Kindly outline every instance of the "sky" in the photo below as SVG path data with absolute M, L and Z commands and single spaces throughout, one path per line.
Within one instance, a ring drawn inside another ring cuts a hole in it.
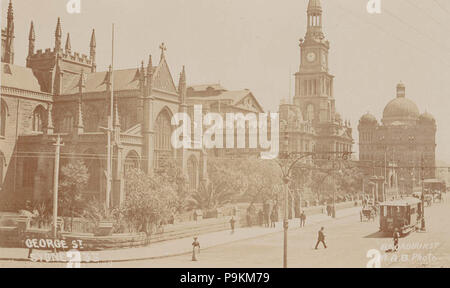
M 70 33 L 72 50 L 89 55 L 89 42 L 92 29 L 96 29 L 98 70 L 105 70 L 111 61 L 111 25 L 116 24 L 115 68 L 136 68 L 152 54 L 154 61 L 158 61 L 160 54 L 159 46 L 163 41 L 167 47 L 166 55 L 174 79 L 177 84 L 182 65 L 186 65 L 188 84 L 220 83 L 228 90 L 249 88 L 267 111 L 276 111 L 280 100 L 293 97 L 294 74 L 298 69 L 300 63 L 298 41 L 305 36 L 306 28 L 306 11 L 308 0 L 81 0 L 81 14 L 69 14 L 66 9 L 67 0 L 13 0 L 15 20 L 16 43 L 15 60 L 17 65 L 24 65 L 28 47 L 29 22 L 34 21 L 36 36 L 36 49 L 53 48 L 57 17 L 61 17 L 63 34 Z M 329 58 L 330 72 L 335 76 L 334 93 L 338 112 L 351 122 L 357 151 L 357 126 L 360 117 L 369 111 L 380 120 L 385 105 L 395 97 L 397 83 L 401 81 L 406 85 L 407 97 L 417 104 L 421 113 L 426 111 L 434 115 L 437 121 L 437 159 L 450 162 L 450 129 L 447 125 L 450 121 L 450 0 L 381 0 L 381 14 L 368 14 L 366 7 L 368 0 L 322 0 L 324 32 L 331 45 Z M 5 27 L 7 2 L 2 0 L 2 27 Z

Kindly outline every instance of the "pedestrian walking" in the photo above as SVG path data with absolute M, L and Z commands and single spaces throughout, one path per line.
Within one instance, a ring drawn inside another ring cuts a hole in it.
M 200 254 L 200 244 L 198 240 L 198 237 L 194 237 L 194 240 L 192 244 L 193 248 L 192 255 L 192 261 L 197 261 L 196 254 L 196 247 L 198 250 L 198 254 Z
M 236 219 L 235 221 L 234 216 L 232 216 L 231 220 L 230 218 L 231 233 L 232 234 L 234 234 L 235 226 Z
M 318 233 L 318 239 L 315 247 L 316 251 L 318 248 L 318 246 L 321 242 L 326 250 L 327 247 L 325 242 L 325 238 L 324 227 L 321 227 L 321 228 Z
M 306 219 L 306 215 L 304 211 L 303 210 L 300 216 L 300 227 L 304 227 L 305 225 Z
M 263 226 L 264 219 L 264 215 L 262 210 L 260 209 L 258 213 L 258 224 L 259 226 Z
M 399 243 L 400 234 L 398 230 L 398 228 L 395 228 L 393 235 L 394 248 L 394 252 L 397 252 L 398 251 Z
M 277 217 L 275 209 L 273 209 L 271 214 L 270 219 L 271 221 L 270 228 L 275 228 L 276 225 L 275 224 L 277 219 L 276 219 Z

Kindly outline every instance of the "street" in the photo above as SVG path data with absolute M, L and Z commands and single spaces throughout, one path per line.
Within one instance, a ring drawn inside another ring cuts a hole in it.
M 385 253 L 392 245 L 392 238 L 380 236 L 378 232 L 378 221 L 361 223 L 358 215 L 354 215 L 335 220 L 330 219 L 320 223 L 308 225 L 304 228 L 290 227 L 288 247 L 288 268 L 330 268 L 335 267 L 352 268 L 365 268 L 369 262 L 375 263 L 377 252 L 368 258 L 368 252 L 374 249 L 379 251 L 380 267 L 450 267 L 450 246 L 448 242 L 450 238 L 450 228 L 447 223 L 450 216 L 450 205 L 437 203 L 426 209 L 427 225 L 427 233 L 415 232 L 400 240 L 400 250 L 395 253 Z M 206 267 L 230 268 L 277 268 L 282 267 L 283 239 L 283 232 L 257 238 L 239 241 L 202 250 L 196 263 L 191 261 L 191 255 L 184 255 L 151 260 L 123 262 L 81 264 L 81 267 L 146 267 L 150 268 L 157 267 L 202 268 Z M 22 262 L 0 262 L 0 267 L 66 267 L 67 264 Z M 321 226 L 325 227 L 327 250 L 321 244 L 318 250 L 314 249 L 317 238 L 317 233 Z

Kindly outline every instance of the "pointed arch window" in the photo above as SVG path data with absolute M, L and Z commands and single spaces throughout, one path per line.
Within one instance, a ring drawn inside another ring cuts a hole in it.
M 46 110 L 41 106 L 39 106 L 34 110 L 33 115 L 33 124 L 32 122 L 34 132 L 43 132 L 46 125 Z
M 71 112 L 66 112 L 63 117 L 63 122 L 62 120 L 60 132 L 67 133 L 69 133 L 73 131 L 74 125 L 74 118 Z
M 163 109 L 159 114 L 156 119 L 155 124 L 155 136 L 154 167 L 158 169 L 163 167 L 165 161 L 173 158 L 173 155 L 171 141 L 172 128 L 171 123 L 171 117 L 167 109 Z

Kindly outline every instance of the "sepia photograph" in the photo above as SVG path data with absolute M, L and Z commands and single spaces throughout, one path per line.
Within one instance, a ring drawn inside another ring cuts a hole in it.
M 182 268 L 185 272 L 175 275 L 173 287 L 200 284 L 208 286 L 244 284 L 252 286 L 276 286 L 272 268 L 450 268 L 450 156 L 450 0 L 14 0 L 1 0 L 0 147 L 0 268 Z M 201 272 L 193 268 L 217 268 L 224 272 Z M 236 273 L 233 269 L 254 269 L 253 273 Z

